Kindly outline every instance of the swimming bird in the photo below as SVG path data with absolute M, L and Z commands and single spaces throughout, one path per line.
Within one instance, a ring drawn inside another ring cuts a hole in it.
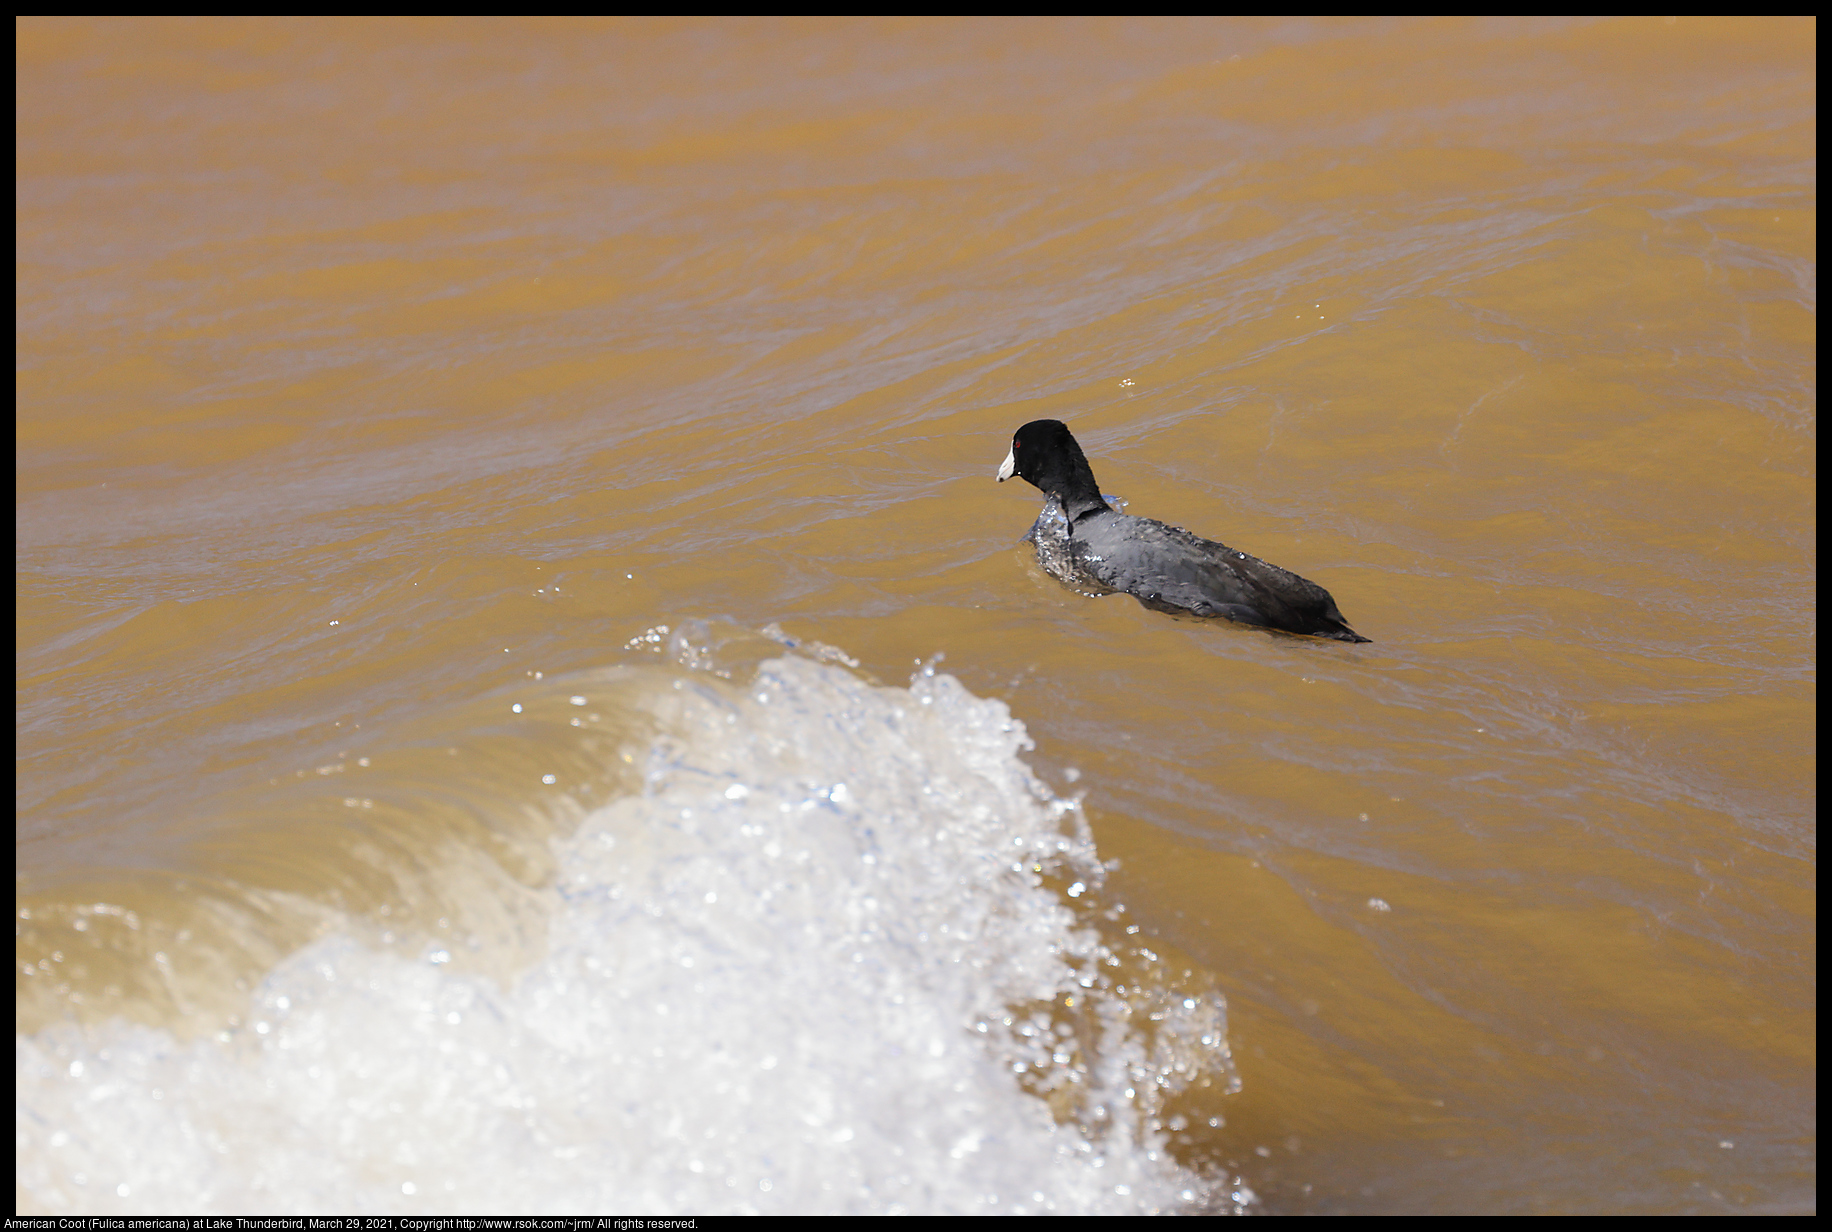
M 1328 591 L 1309 580 L 1236 550 L 1155 520 L 1120 513 L 1104 499 L 1086 457 L 1064 422 L 1038 419 L 1019 427 L 996 478 L 1001 482 L 1015 475 L 1041 489 L 1049 498 L 1030 535 L 1044 570 L 1071 587 L 1099 594 L 1125 591 L 1151 610 L 1208 617 L 1221 617 L 1246 624 L 1357 643 L 1370 642 L 1349 627 Z

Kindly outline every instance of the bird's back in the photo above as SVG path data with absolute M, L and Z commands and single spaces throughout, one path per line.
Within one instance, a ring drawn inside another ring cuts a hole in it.
M 1079 519 L 1069 534 L 1078 563 L 1105 586 L 1130 593 L 1148 606 L 1202 616 L 1218 616 L 1289 631 L 1365 642 L 1348 628 L 1327 590 L 1305 578 L 1247 554 L 1155 520 L 1112 512 L 1100 512 Z

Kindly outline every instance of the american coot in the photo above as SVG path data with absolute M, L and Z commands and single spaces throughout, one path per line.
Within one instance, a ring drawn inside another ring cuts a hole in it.
M 1154 610 L 1205 617 L 1223 617 L 1243 623 L 1357 643 L 1371 641 L 1350 629 L 1327 590 L 1297 575 L 1177 527 L 1116 511 L 1103 499 L 1089 463 L 1065 423 L 1038 419 L 1019 428 L 996 478 L 1001 482 L 1015 474 L 1042 490 L 1050 499 L 1032 531 L 1040 564 L 1055 578 L 1073 587 L 1101 593 L 1124 591 Z

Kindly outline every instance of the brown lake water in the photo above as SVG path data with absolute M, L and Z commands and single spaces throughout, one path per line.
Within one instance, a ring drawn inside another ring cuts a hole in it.
M 760 1213 L 1248 1210 L 1269 1213 L 1808 1213 L 1816 1207 L 1816 25 L 1808 19 L 650 22 L 25 20 L 17 26 L 16 799 L 17 1203 L 40 1212 Z M 1019 544 L 1042 497 L 992 475 L 1020 423 L 1066 420 L 1109 494 L 1326 585 L 1367 646 L 1286 636 L 1065 590 Z

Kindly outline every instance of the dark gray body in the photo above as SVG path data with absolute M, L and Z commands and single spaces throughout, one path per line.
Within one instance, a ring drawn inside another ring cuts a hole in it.
M 1158 521 L 1117 512 L 1100 494 L 1085 460 L 1064 426 L 1056 421 L 1038 421 L 1021 429 L 1002 473 L 1018 474 L 1045 490 L 1050 497 L 1027 538 L 1036 544 L 1039 565 L 1062 583 L 1088 593 L 1126 592 L 1154 610 L 1206 617 L 1220 617 L 1248 624 L 1352 642 L 1368 642 L 1348 626 L 1327 590 L 1305 578 L 1231 548 Z

